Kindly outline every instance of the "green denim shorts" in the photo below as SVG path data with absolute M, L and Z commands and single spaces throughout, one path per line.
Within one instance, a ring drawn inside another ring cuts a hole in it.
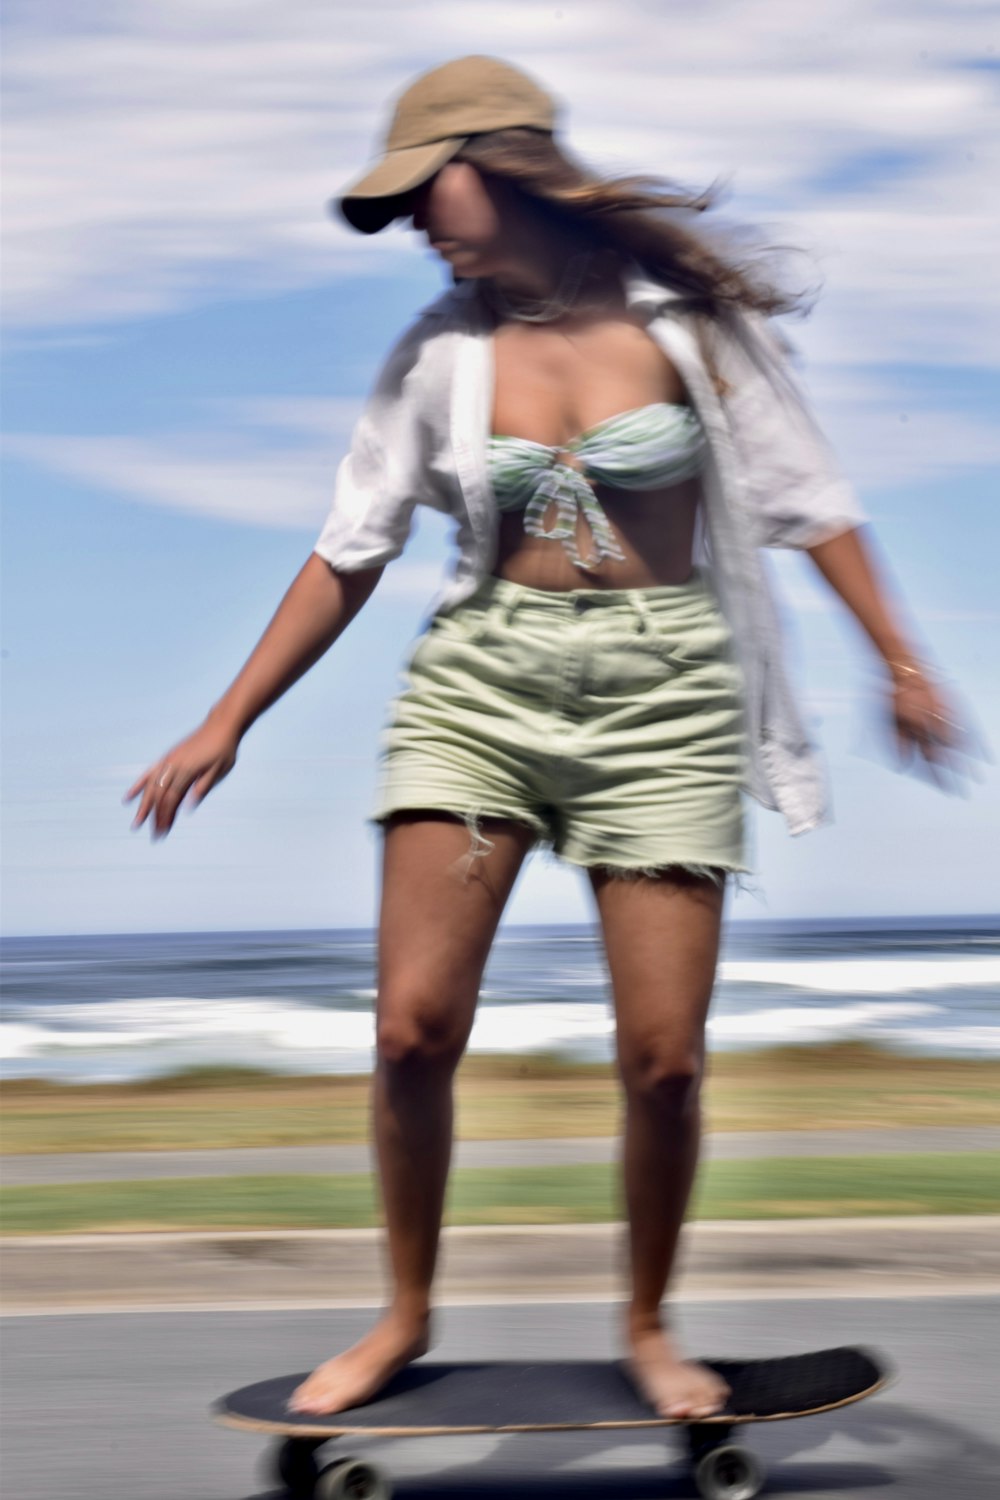
M 464 819 L 472 839 L 466 866 L 492 846 L 479 830 L 480 818 L 500 817 L 528 824 L 555 855 L 577 866 L 605 867 L 617 874 L 649 874 L 677 864 L 724 884 L 725 872 L 751 872 L 746 859 L 745 781 L 747 770 L 742 673 L 732 649 L 731 631 L 704 570 L 697 566 L 687 582 L 637 589 L 541 591 L 490 576 L 466 602 L 433 616 L 411 651 L 380 742 L 378 786 L 372 824 L 403 808 L 448 811 Z

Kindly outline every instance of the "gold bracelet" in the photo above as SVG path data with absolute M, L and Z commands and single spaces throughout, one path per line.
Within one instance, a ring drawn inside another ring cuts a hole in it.
M 885 659 L 885 665 L 893 675 L 901 674 L 906 678 L 926 679 L 929 675 L 926 664 L 914 665 L 908 662 L 890 659 Z

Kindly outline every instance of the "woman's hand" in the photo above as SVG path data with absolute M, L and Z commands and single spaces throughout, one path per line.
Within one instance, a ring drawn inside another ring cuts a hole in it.
M 141 793 L 142 797 L 132 825 L 135 831 L 153 814 L 152 838 L 165 837 L 172 826 L 177 812 L 186 795 L 191 792 L 189 807 L 192 811 L 214 786 L 224 779 L 236 762 L 240 736 L 229 724 L 210 715 L 199 729 L 171 749 L 136 781 L 123 798 L 125 805 Z
M 891 680 L 891 714 L 901 766 L 905 768 L 912 755 L 923 756 L 929 774 L 939 787 L 945 788 L 950 778 L 960 770 L 960 753 L 970 750 L 970 739 L 956 706 L 932 680 L 916 657 L 886 661 Z

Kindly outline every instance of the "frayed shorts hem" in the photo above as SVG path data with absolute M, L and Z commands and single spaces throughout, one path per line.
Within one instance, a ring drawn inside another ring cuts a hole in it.
M 453 801 L 429 801 L 425 793 L 408 796 L 398 791 L 391 801 L 382 803 L 368 819 L 370 825 L 380 826 L 395 813 L 404 811 L 444 813 L 464 823 L 470 835 L 470 849 L 460 862 L 458 872 L 467 879 L 476 860 L 487 855 L 495 845 L 481 832 L 482 819 L 497 819 L 516 822 L 531 829 L 543 851 L 550 859 L 580 868 L 604 871 L 614 879 L 658 878 L 672 870 L 682 870 L 693 875 L 709 879 L 718 886 L 724 886 L 726 877 L 731 876 L 737 889 L 753 892 L 757 889 L 752 868 L 726 854 L 706 856 L 702 850 L 698 857 L 677 856 L 673 851 L 665 858 L 652 853 L 640 858 L 622 859 L 580 850 L 570 844 L 558 848 L 545 821 L 521 808 L 504 808 L 491 803 L 488 810 L 481 807 L 458 808 Z
M 652 858 L 644 862 L 610 860 L 601 856 L 575 855 L 566 850 L 552 851 L 554 856 L 565 863 L 590 870 L 599 870 L 616 879 L 658 878 L 670 872 L 680 870 L 699 877 L 708 878 L 718 886 L 724 886 L 727 875 L 731 876 L 737 888 L 752 890 L 756 888 L 752 877 L 754 873 L 751 868 L 724 856 L 695 859 L 672 854 L 664 859 Z
M 549 830 L 543 819 L 520 808 L 508 808 L 490 803 L 489 809 L 477 806 L 466 809 L 456 806 L 454 800 L 436 800 L 429 798 L 426 792 L 416 792 L 410 796 L 404 789 L 397 788 L 391 800 L 382 802 L 367 820 L 369 824 L 380 826 L 395 813 L 405 811 L 446 813 L 465 823 L 469 830 L 478 832 L 479 821 L 484 818 L 518 822 L 530 828 L 540 842 L 544 842 L 549 836 Z

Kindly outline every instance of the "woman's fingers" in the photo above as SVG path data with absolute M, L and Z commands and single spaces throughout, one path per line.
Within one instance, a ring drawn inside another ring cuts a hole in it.
M 166 799 L 167 789 L 176 768 L 168 759 L 153 767 L 136 785 L 143 785 L 143 796 L 132 822 L 133 831 L 145 823 L 151 814 L 154 815 L 153 832 L 162 827 L 163 819 L 162 809 Z
M 133 829 L 139 828 L 152 816 L 152 835 L 154 839 L 164 837 L 172 828 L 179 808 L 189 794 L 191 811 L 235 765 L 239 740 L 213 726 L 199 730 L 177 745 L 135 782 L 123 800 L 127 802 L 141 792 L 141 799 L 132 824 Z
M 173 813 L 180 811 L 181 806 L 186 805 L 188 811 L 193 811 L 218 779 L 218 766 L 211 766 L 207 772 L 203 767 L 197 767 L 177 783 Z
M 137 829 L 144 824 L 155 804 L 156 794 L 156 779 L 160 773 L 162 766 L 155 766 L 135 784 L 136 790 L 142 789 L 142 797 L 133 819 L 132 828 Z
M 938 788 L 945 791 L 965 791 L 963 776 L 970 768 L 962 756 L 975 753 L 975 747 L 957 708 L 944 693 L 924 678 L 897 687 L 893 705 L 894 723 L 902 770 L 913 755 L 918 765 Z
M 123 803 L 127 805 L 145 786 L 151 771 L 148 770 L 140 776 L 132 786 L 124 795 L 122 799 Z
M 178 805 L 192 782 L 196 773 L 184 770 L 175 765 L 168 764 L 164 769 L 156 784 L 158 793 L 155 805 L 154 828 L 154 836 L 165 836 L 173 825 Z
M 193 810 L 204 798 L 225 773 L 221 762 L 193 780 L 189 800 L 189 807 Z

